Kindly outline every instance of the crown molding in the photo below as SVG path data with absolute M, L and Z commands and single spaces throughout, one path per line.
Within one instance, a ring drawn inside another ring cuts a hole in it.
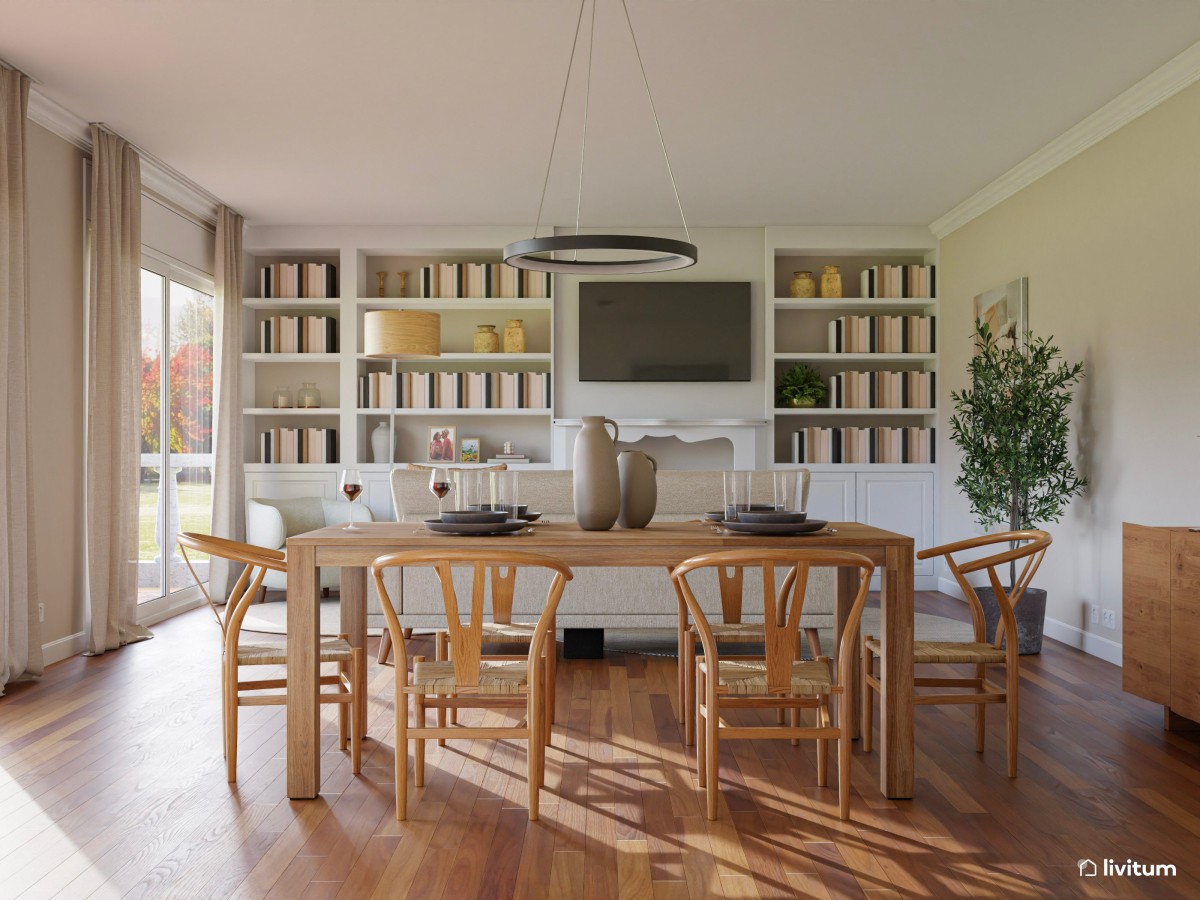
M 189 217 L 211 226 L 215 224 L 220 200 L 191 180 L 143 149 L 134 145 L 141 159 L 142 188 L 145 192 Z M 89 123 L 47 96 L 35 85 L 31 85 L 27 117 L 78 148 L 91 153 L 92 145 Z
M 1190 47 L 1103 106 L 930 224 L 930 229 L 939 240 L 971 221 L 1184 89 L 1200 80 L 1200 42 Z

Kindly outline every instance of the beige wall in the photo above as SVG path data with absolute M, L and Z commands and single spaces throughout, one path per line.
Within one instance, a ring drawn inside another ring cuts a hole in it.
M 54 658 L 55 643 L 83 630 L 82 522 L 84 503 L 82 470 L 84 385 L 82 163 L 86 153 L 31 122 L 28 127 L 28 193 L 30 216 L 30 276 L 32 353 L 31 366 L 32 433 L 37 571 L 40 598 L 46 609 L 41 640 L 52 649 L 48 661 Z
M 1023 275 L 1030 277 L 1030 326 L 1037 335 L 1053 335 L 1068 361 L 1083 360 L 1087 376 L 1071 410 L 1077 462 L 1092 484 L 1087 494 L 1071 504 L 1061 524 L 1049 526 L 1056 538 L 1037 580 L 1049 593 L 1048 631 L 1112 658 L 1121 639 L 1121 522 L 1129 521 L 1152 525 L 1200 525 L 1200 182 L 1200 86 L 1192 86 L 947 237 L 941 243 L 941 407 L 939 536 L 948 540 L 978 533 L 964 498 L 954 486 L 958 455 L 948 438 L 949 391 L 965 387 L 973 295 Z M 1116 630 L 1091 624 L 1085 611 L 1092 602 L 1118 611 Z

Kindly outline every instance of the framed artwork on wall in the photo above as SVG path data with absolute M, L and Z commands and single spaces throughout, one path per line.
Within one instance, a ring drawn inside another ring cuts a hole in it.
M 456 430 L 455 426 L 433 426 L 429 428 L 427 457 L 429 462 L 438 463 L 454 463 L 457 457 Z
M 1028 278 L 1024 276 L 975 296 L 974 301 L 974 318 L 976 323 L 985 322 L 999 345 L 1005 347 L 1013 343 L 1024 346 L 1026 333 L 1029 329 L 1028 318 Z
M 460 445 L 459 463 L 473 464 L 480 462 L 480 438 L 474 437 L 462 437 Z

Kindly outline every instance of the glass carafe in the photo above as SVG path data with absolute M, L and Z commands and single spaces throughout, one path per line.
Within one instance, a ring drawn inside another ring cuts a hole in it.
M 272 396 L 272 404 L 273 408 L 291 408 L 293 404 L 292 394 L 289 386 L 285 385 L 278 385 L 275 390 Z
M 319 389 L 311 382 L 304 382 L 297 395 L 296 404 L 297 408 L 321 408 L 321 395 Z

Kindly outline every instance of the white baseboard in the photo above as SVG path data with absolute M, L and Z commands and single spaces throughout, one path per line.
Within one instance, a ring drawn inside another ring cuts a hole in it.
M 138 619 L 138 624 L 149 627 L 180 614 L 205 605 L 206 601 L 201 597 L 197 596 L 180 602 L 151 615 Z
M 1044 635 L 1081 650 L 1086 653 L 1118 666 L 1122 666 L 1123 649 L 1120 643 L 1104 637 L 1087 632 L 1075 626 L 1047 617 L 1045 620 Z
M 87 647 L 86 636 L 85 632 L 79 632 L 43 645 L 42 649 L 44 665 L 51 665 L 73 656 L 83 653 Z
M 966 602 L 966 598 L 957 582 L 955 580 L 947 578 L 939 578 L 938 583 L 937 590 L 963 602 Z

